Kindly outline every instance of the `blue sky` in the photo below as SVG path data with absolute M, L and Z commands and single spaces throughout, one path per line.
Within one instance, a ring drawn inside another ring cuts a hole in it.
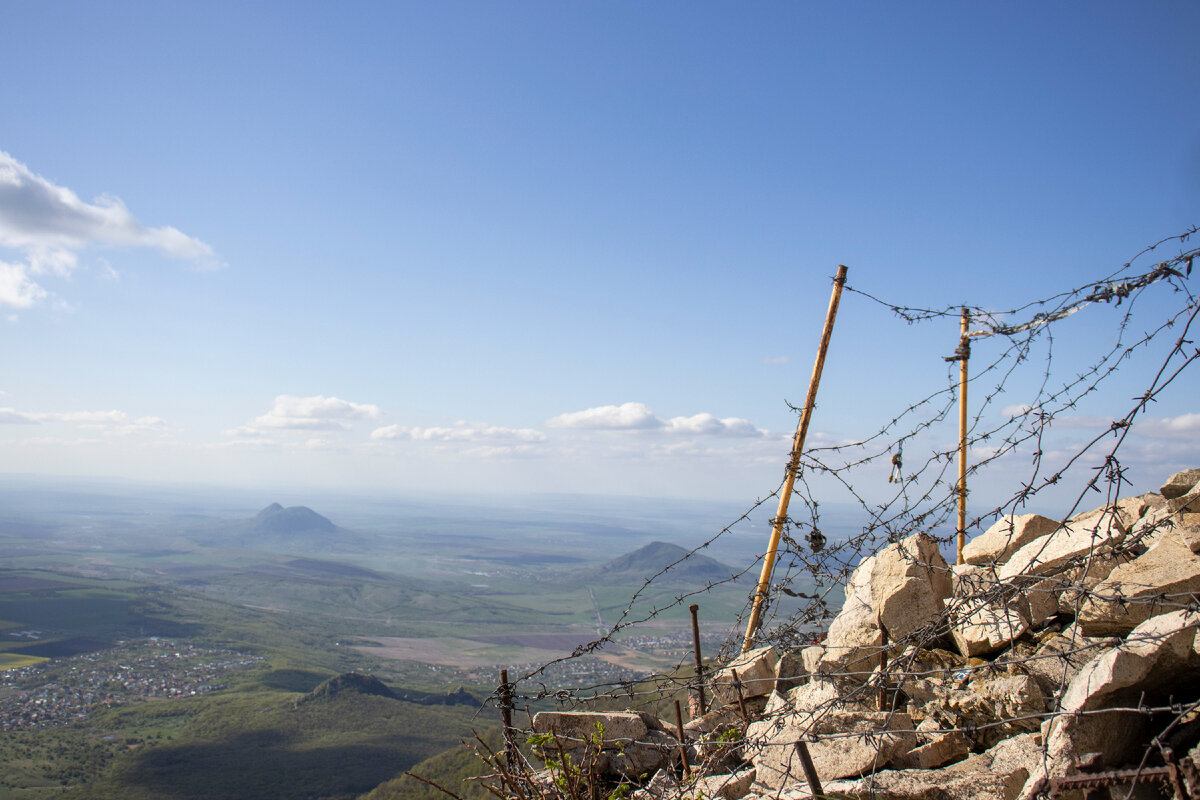
M 846 263 L 851 286 L 906 305 L 1008 308 L 1102 277 L 1150 243 L 1200 223 L 1200 7 L 1193 3 L 969 3 L 33 3 L 4 2 L 7 39 L 0 60 L 0 309 L 5 339 L 0 376 L 0 472 L 379 490 L 549 491 L 744 498 L 769 493 L 778 481 L 795 419 L 785 403 L 803 400 L 833 272 Z M 907 327 L 858 295 L 846 296 L 814 425 L 818 443 L 868 436 L 908 402 L 944 386 L 955 323 Z M 1147 490 L 1171 467 L 1200 465 L 1200 417 L 1192 375 L 1153 409 L 1174 435 L 1139 441 Z M 1086 359 L 1100 315 L 1078 314 L 1062 346 Z M 1082 419 L 1124 414 L 1136 373 Z

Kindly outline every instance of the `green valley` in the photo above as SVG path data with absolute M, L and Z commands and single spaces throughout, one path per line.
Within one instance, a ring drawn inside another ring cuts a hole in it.
M 494 709 L 479 704 L 494 691 L 501 667 L 518 679 L 597 637 L 622 620 L 654 619 L 619 633 L 599 652 L 547 668 L 536 679 L 544 686 L 627 681 L 678 665 L 691 651 L 687 601 L 702 603 L 705 648 L 715 653 L 746 596 L 747 580 L 730 580 L 735 570 L 714 557 L 691 558 L 646 587 L 645 579 L 686 555 L 687 549 L 658 540 L 696 525 L 696 518 L 609 518 L 596 512 L 495 509 L 431 514 L 429 507 L 350 512 L 353 531 L 308 508 L 272 505 L 240 515 L 178 502 L 52 492 L 43 497 L 0 487 L 0 499 L 10 500 L 8 516 L 0 521 L 0 722 L 1 798 L 86 798 L 329 798 L 425 796 L 402 772 L 421 763 L 440 776 L 477 768 L 458 743 L 498 724 Z

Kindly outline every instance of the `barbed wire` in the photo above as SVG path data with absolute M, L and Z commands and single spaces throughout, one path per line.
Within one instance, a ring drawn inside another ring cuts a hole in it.
M 995 567 L 980 567 L 969 580 L 949 566 L 941 568 L 958 586 L 937 619 L 879 648 L 894 655 L 886 672 L 876 666 L 839 676 L 837 704 L 868 703 L 885 687 L 960 673 L 965 667 L 926 668 L 920 654 L 941 649 L 956 622 L 986 608 L 1007 608 L 1022 598 L 1055 595 L 1063 620 L 1076 619 L 1088 604 L 1114 604 L 1124 610 L 1146 608 L 1152 617 L 1173 610 L 1200 611 L 1195 594 L 1165 590 L 1126 598 L 1087 577 L 1098 561 L 1119 563 L 1137 558 L 1170 523 L 1169 517 L 1139 526 L 1120 522 L 1118 502 L 1131 483 L 1120 454 L 1137 422 L 1200 358 L 1192 336 L 1200 305 L 1189 284 L 1198 249 L 1186 246 L 1196 227 L 1148 246 L 1123 265 L 1084 285 L 1002 311 L 972 304 L 933 309 L 890 303 L 848 284 L 844 289 L 912 325 L 960 318 L 965 308 L 974 326 L 969 338 L 1003 342 L 986 360 L 964 346 L 950 356 L 946 384 L 909 403 L 872 432 L 853 441 L 811 448 L 800 456 L 798 480 L 754 501 L 737 519 L 644 581 L 607 632 L 563 657 L 529 670 L 515 681 L 515 699 L 527 705 L 552 699 L 569 708 L 608 699 L 648 707 L 664 696 L 694 691 L 696 684 L 686 655 L 671 668 L 645 678 L 552 689 L 542 680 L 549 667 L 603 650 L 622 634 L 719 587 L 733 585 L 761 563 L 761 557 L 737 572 L 645 608 L 648 593 L 673 571 L 756 516 L 766 502 L 790 490 L 799 513 L 782 520 L 782 546 L 757 642 L 786 653 L 814 643 L 837 610 L 849 577 L 862 560 L 917 532 L 947 543 L 960 492 L 953 469 L 959 443 L 939 448 L 928 443 L 952 415 L 958 400 L 956 360 L 970 355 L 973 372 L 968 384 L 977 399 L 966 432 L 967 446 L 974 457 L 966 472 L 968 485 L 1023 452 L 1030 460 L 1005 501 L 973 514 L 966 530 L 977 531 L 1053 489 L 1077 486 L 1058 522 L 1080 524 L 1090 496 L 1109 512 L 1110 535 L 1037 575 L 1038 587 L 1001 581 Z M 1135 363 L 1150 367 L 1141 391 L 1082 443 L 1051 452 L 1053 428 Z M 1063 672 L 1101 651 L 1072 628 L 1053 652 L 1041 653 L 1015 644 L 965 674 L 1027 674 L 1042 661 L 1060 664 Z M 1079 370 L 1058 364 L 1056 327 L 1094 305 L 1120 309 L 1119 316 L 1094 318 L 1094 329 L 1107 324 L 1110 345 L 1099 334 L 1089 337 L 1099 350 Z M 856 533 L 835 538 L 823 532 L 821 500 L 832 488 L 850 499 L 862 522 Z M 969 730 L 976 737 L 981 727 L 1037 725 L 1058 715 L 1068 680 L 1059 679 L 1044 711 L 1013 716 Z M 1090 714 L 1127 712 L 1171 717 L 1159 727 L 1168 732 L 1196 708 L 1172 702 L 1076 712 Z M 716 658 L 727 662 L 736 652 L 750 604 L 749 598 Z M 996 423 L 993 410 L 1013 385 L 1019 383 L 1025 402 L 1005 408 Z M 881 500 L 876 497 L 879 476 L 886 465 L 895 474 Z M 1147 255 L 1177 243 L 1177 253 L 1146 266 Z M 802 601 L 783 614 L 780 597 Z M 1155 303 L 1142 302 L 1150 291 L 1156 292 Z

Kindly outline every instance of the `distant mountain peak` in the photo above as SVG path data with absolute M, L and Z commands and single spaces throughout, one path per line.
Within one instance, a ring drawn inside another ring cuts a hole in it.
M 294 506 L 285 508 L 277 503 L 273 503 L 258 513 L 250 522 L 250 530 L 255 533 L 273 535 L 324 534 L 335 534 L 338 530 L 337 526 L 327 518 L 305 506 Z
M 325 680 L 310 692 L 297 700 L 297 705 L 320 700 L 332 700 L 345 693 L 382 697 L 392 699 L 397 699 L 396 694 L 380 680 L 373 675 L 361 673 L 344 673 Z
M 735 571 L 731 567 L 704 555 L 693 553 L 688 557 L 689 550 L 671 543 L 656 541 L 610 561 L 599 569 L 598 575 L 609 579 L 618 577 L 646 579 L 675 564 L 663 577 L 664 580 L 721 580 L 729 578 Z

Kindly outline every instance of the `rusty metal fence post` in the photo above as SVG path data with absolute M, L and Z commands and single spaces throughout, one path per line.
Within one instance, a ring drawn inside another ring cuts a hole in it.
M 506 765 L 510 772 L 516 771 L 516 747 L 514 742 L 512 721 L 513 699 L 513 687 L 509 682 L 507 669 L 501 669 L 500 674 L 500 684 L 498 692 L 499 707 L 501 711 L 503 731 L 504 751 Z
M 690 604 L 689 609 L 691 619 L 695 665 L 695 679 L 699 713 L 694 716 L 702 716 L 706 710 L 706 701 L 704 687 L 703 665 L 698 617 L 699 604 Z

